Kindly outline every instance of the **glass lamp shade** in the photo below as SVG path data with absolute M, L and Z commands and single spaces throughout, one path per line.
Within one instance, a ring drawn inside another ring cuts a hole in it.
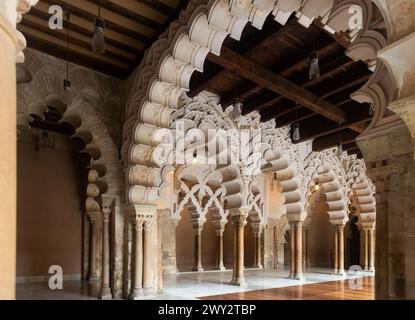
M 315 51 L 310 56 L 309 80 L 315 80 L 319 78 L 320 78 L 319 58 L 318 54 L 319 53 Z
M 70 105 L 72 101 L 71 94 L 72 83 L 71 82 L 69 79 L 64 79 L 64 97 L 64 101 L 66 105 Z
M 298 141 L 301 139 L 300 132 L 300 130 L 299 123 L 297 123 L 293 125 L 293 141 L 297 142 Z
M 342 144 L 339 143 L 337 151 L 337 157 L 340 158 L 343 156 L 343 149 Z
M 92 48 L 94 52 L 101 54 L 105 53 L 105 37 L 104 32 L 105 26 L 105 22 L 102 18 L 98 17 L 95 17 L 94 30 L 94 35 L 92 41 Z

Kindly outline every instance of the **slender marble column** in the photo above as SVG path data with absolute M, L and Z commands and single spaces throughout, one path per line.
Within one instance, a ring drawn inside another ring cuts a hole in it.
M 192 270 L 200 272 L 204 271 L 203 267 L 202 266 L 202 240 L 201 236 L 202 232 L 202 228 L 198 226 L 193 228 L 193 232 L 194 230 L 194 266 Z
M 364 271 L 369 271 L 369 233 L 367 228 L 365 228 L 361 231 L 363 231 L 364 249 L 363 257 Z
M 102 281 L 100 297 L 102 299 L 112 299 L 112 296 L 110 286 L 110 247 L 109 230 L 110 226 L 109 226 L 111 210 L 111 206 L 103 206 L 103 224 L 102 247 L 103 250 L 102 255 Z
M 290 225 L 291 228 L 289 232 L 290 238 L 290 273 L 289 277 L 291 278 L 295 278 L 296 271 L 295 258 L 295 233 L 294 228 Z
M 232 221 L 234 225 L 234 260 L 233 273 L 233 277 L 230 284 L 239 286 L 243 287 L 246 286 L 244 275 L 244 228 L 246 224 L 246 220 L 247 216 L 246 214 L 238 214 L 232 216 Z
M 223 262 L 223 234 L 224 230 L 218 230 L 216 231 L 217 239 L 217 254 L 216 265 L 216 269 L 222 271 L 226 270 L 226 269 Z
M 144 224 L 143 250 L 143 288 L 145 296 L 153 296 L 154 292 L 152 284 L 151 259 L 152 259 L 151 250 L 151 241 L 152 221 L 153 217 L 148 215 L 145 219 Z
M 302 239 L 302 233 L 303 221 L 292 221 L 288 224 L 290 224 L 291 232 L 290 242 L 291 254 L 291 263 L 290 278 L 298 280 L 303 280 L 303 256 L 302 249 L 303 251 L 302 244 L 303 246 Z
M 333 262 L 334 266 L 333 267 L 333 273 L 336 274 L 338 273 L 338 263 L 339 259 L 338 258 L 339 254 L 338 249 L 339 249 L 338 244 L 338 233 L 336 229 L 336 226 L 334 226 L 333 229 L 333 249 L 334 253 Z
M 261 241 L 261 232 L 255 232 L 254 235 L 255 240 L 254 243 L 255 246 L 254 251 L 254 256 L 255 254 L 254 261 L 254 267 L 257 268 L 261 269 L 263 268 L 262 263 Z
M 91 281 L 96 281 L 100 278 L 99 277 L 97 270 L 97 256 L 98 234 L 100 230 L 101 214 L 100 212 L 96 212 L 92 213 L 89 213 L 91 221 L 92 227 L 91 243 L 90 258 L 90 267 L 88 280 Z
M 337 231 L 338 237 L 337 235 L 338 241 L 338 268 L 337 272 L 339 275 L 343 275 L 345 274 L 344 265 L 344 227 L 345 226 L 341 225 L 336 227 Z
M 374 272 L 375 270 L 375 241 L 374 228 L 370 228 L 368 231 L 369 238 L 368 242 L 369 248 L 369 259 L 368 257 L 369 263 L 369 268 L 368 268 L 370 272 Z
M 296 244 L 295 249 L 296 249 L 295 254 L 296 258 L 295 263 L 296 263 L 295 270 L 296 270 L 295 274 L 295 278 L 299 280 L 303 280 L 303 264 L 302 257 L 303 259 L 302 248 L 303 243 L 302 238 L 302 233 L 303 221 L 302 223 L 301 221 L 296 223 L 295 234 L 295 240 Z
M 133 273 L 131 289 L 130 299 L 140 299 L 143 295 L 143 283 L 142 279 L 143 273 L 143 223 L 144 221 L 142 217 L 134 215 L 132 223 L 134 230 L 134 256 Z

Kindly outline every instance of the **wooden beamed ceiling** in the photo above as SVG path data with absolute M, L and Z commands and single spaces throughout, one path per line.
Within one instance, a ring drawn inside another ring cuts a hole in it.
M 274 119 L 278 128 L 296 123 L 300 124 L 301 141 L 314 139 L 313 148 L 319 150 L 337 145 L 340 139 L 349 153 L 360 153 L 355 143 L 356 137 L 363 132 L 371 119 L 368 104 L 359 104 L 351 99 L 350 95 L 361 87 L 371 77 L 371 72 L 363 62 L 356 62 L 345 56 L 345 40 L 343 36 L 334 37 L 323 30 L 318 19 L 308 29 L 301 26 L 293 16 L 284 27 L 269 17 L 261 31 L 248 24 L 245 29 L 239 42 L 227 37 L 220 56 L 208 55 L 203 73 L 194 72 L 191 80 L 189 96 L 193 96 L 204 90 L 219 94 L 223 107 L 231 105 L 237 96 L 243 107 L 242 113 L 246 114 L 256 110 L 260 112 L 263 121 Z M 102 55 L 94 53 L 91 46 L 94 18 L 98 13 L 98 0 L 41 0 L 23 19 L 18 28 L 26 37 L 29 47 L 63 59 L 67 58 L 67 30 L 69 30 L 69 61 L 125 80 L 139 64 L 145 51 L 170 24 L 187 4 L 189 0 L 100 0 L 102 16 L 106 22 L 106 52 Z M 69 21 L 64 17 L 64 30 L 49 30 L 48 23 L 51 16 L 48 11 L 52 4 L 60 5 L 70 17 Z M 321 77 L 311 81 L 308 74 L 310 53 L 315 50 L 319 52 Z
M 69 29 L 69 58 L 70 62 L 90 68 L 96 71 L 122 79 L 126 79 L 139 64 L 145 51 L 168 27 L 171 21 L 177 18 L 180 12 L 187 4 L 189 0 L 40 0 L 23 19 L 18 28 L 26 37 L 29 47 L 65 60 L 67 56 L 67 29 Z M 106 53 L 101 55 L 93 52 L 91 44 L 93 36 L 94 17 L 98 15 L 98 2 L 101 6 L 101 16 L 106 22 L 105 36 L 106 44 Z M 53 30 L 49 28 L 48 23 L 51 15 L 48 11 L 51 5 L 60 5 L 64 12 L 64 30 Z M 66 18 L 69 13 L 69 22 Z
M 189 95 L 193 96 L 204 90 L 217 94 L 221 97 L 221 103 L 224 108 L 233 103 L 237 96 L 243 107 L 243 115 L 256 110 L 260 112 L 262 121 L 275 119 L 277 127 L 282 127 L 296 123 L 300 123 L 301 142 L 314 139 L 313 150 L 320 150 L 335 146 L 341 141 L 345 150 L 352 154 L 361 154 L 355 142 L 356 137 L 363 132 L 371 120 L 369 104 L 361 104 L 351 99 L 350 95 L 364 85 L 373 74 L 363 62 L 355 62 L 346 56 L 343 37 L 336 38 L 325 32 L 318 20 L 307 29 L 303 27 L 293 18 L 284 26 L 278 26 L 270 17 L 261 32 L 249 26 L 244 32 L 240 43 L 229 38 L 225 41 L 220 57 L 209 53 L 204 73 L 193 73 Z M 315 50 L 319 52 L 320 77 L 314 81 L 309 79 L 310 53 Z

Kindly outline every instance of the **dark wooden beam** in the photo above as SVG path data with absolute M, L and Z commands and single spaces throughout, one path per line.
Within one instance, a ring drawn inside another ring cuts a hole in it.
M 341 109 L 318 97 L 290 81 L 279 75 L 274 73 L 261 65 L 225 47 L 222 46 L 221 55 L 217 56 L 210 53 L 208 57 L 209 60 L 225 68 L 237 70 L 238 74 L 270 90 L 306 107 L 315 112 L 320 114 L 329 119 L 337 123 L 345 123 L 347 120 L 346 114 Z M 351 129 L 359 133 L 363 132 L 365 128 L 360 125 L 353 124 L 349 124 Z
M 249 50 L 244 50 L 243 55 L 248 58 L 250 58 L 257 52 L 259 48 L 265 47 L 278 40 L 281 36 L 283 34 L 289 30 L 286 28 L 289 28 L 296 23 L 294 20 L 290 20 L 286 26 L 281 26 L 275 31 L 271 33 L 266 34 L 261 34 L 261 37 L 258 38 L 252 37 L 249 44 L 248 42 L 245 46 Z M 198 81 L 197 85 L 192 88 L 188 95 L 192 98 L 207 88 L 218 79 L 224 76 L 230 70 L 226 70 L 226 68 L 222 68 L 209 76 L 205 76 Z M 232 90 L 232 101 L 235 94 Z M 228 106 L 221 101 L 223 107 Z
M 157 29 L 161 27 L 163 24 L 156 21 L 150 19 L 136 12 L 131 11 L 113 2 L 106 0 L 87 0 L 88 2 L 96 4 L 98 7 L 98 3 L 100 3 L 101 7 L 106 9 L 117 14 L 138 22 L 141 24 L 153 29 Z
M 315 139 L 312 144 L 313 151 L 320 151 L 337 146 L 340 140 L 343 146 L 349 144 L 354 143 L 356 138 L 357 138 L 358 134 L 350 130 L 343 130 L 339 136 L 339 133 L 334 133 Z
M 101 72 L 108 75 L 118 78 L 122 79 L 126 79 L 128 75 L 126 70 L 105 62 L 99 61 L 89 56 L 84 55 L 76 51 L 69 49 L 69 62 L 80 65 L 88 68 L 92 68 Z M 47 52 L 48 54 L 61 59 L 67 55 L 67 49 L 59 46 L 56 46 L 36 36 L 30 35 L 23 33 L 27 40 L 28 47 L 29 47 L 42 52 Z
M 278 73 L 282 76 L 288 78 L 297 70 L 308 67 L 310 59 L 309 58 L 309 50 L 301 50 L 301 51 L 288 60 L 283 62 L 279 61 L 274 65 L 269 68 Z M 264 88 L 251 83 L 244 83 L 238 91 L 242 93 L 239 97 L 248 96 L 260 90 Z M 327 44 L 321 41 L 319 43 L 323 45 L 317 49 L 319 49 L 320 55 L 324 55 L 339 47 L 336 42 L 331 42 Z M 231 97 L 233 93 L 229 92 L 224 94 L 221 98 L 222 105 L 227 105 L 231 102 Z M 289 67 L 280 71 L 277 70 L 282 68 L 281 66 L 289 65 Z
M 332 134 L 336 134 L 349 128 L 354 125 L 357 126 L 361 126 L 366 129 L 367 125 L 367 122 L 371 120 L 371 117 L 367 117 L 356 120 L 351 121 L 339 126 L 338 124 L 332 122 L 315 120 L 315 118 L 304 121 L 300 123 L 301 140 L 297 142 L 302 142 Z
M 339 58 L 326 64 L 322 68 L 322 73 L 320 79 L 310 80 L 309 79 L 308 73 L 299 79 L 290 79 L 300 86 L 305 89 L 312 87 L 317 84 L 333 78 L 334 75 L 345 70 L 355 63 L 355 62 L 344 56 Z M 255 110 L 261 111 L 265 110 L 270 107 L 273 107 L 287 99 L 281 96 L 275 96 L 273 97 L 268 97 L 268 99 L 264 99 L 264 102 L 255 103 L 255 100 L 251 105 L 244 107 L 244 114 L 250 113 Z M 285 77 L 285 73 L 281 73 L 280 75 Z
M 129 52 L 136 55 L 141 57 L 144 53 L 142 51 L 132 46 L 119 41 L 113 39 L 106 36 L 105 39 L 106 43 L 107 43 L 124 51 Z M 92 40 L 93 34 L 94 36 L 93 30 L 86 29 L 81 27 L 66 20 L 63 21 L 63 26 L 66 30 L 68 27 L 71 32 L 75 32 L 88 37 Z M 48 21 L 50 17 L 50 15 L 43 12 L 35 7 L 32 7 L 30 11 L 27 15 L 32 15 L 35 17 Z
M 67 35 L 61 32 L 54 30 L 50 29 L 46 26 L 41 25 L 35 22 L 26 19 L 24 15 L 21 24 L 30 28 L 34 29 L 63 41 L 67 41 Z M 111 58 L 118 60 L 122 62 L 131 63 L 132 60 L 130 58 L 112 51 L 108 48 L 107 48 L 104 55 Z M 79 39 L 70 35 L 69 36 L 69 41 L 70 43 L 86 49 L 92 51 L 91 43 Z
M 135 0 L 136 2 L 145 4 L 150 7 L 168 16 L 171 16 L 176 14 L 176 12 L 175 8 L 173 8 L 159 1 L 155 0 Z M 182 2 L 188 2 L 188 0 L 182 0 Z
M 85 11 L 75 6 L 61 0 L 40 0 L 50 5 L 56 4 L 61 6 L 65 12 L 66 12 L 92 22 L 94 21 L 95 15 L 87 11 Z M 106 20 L 106 28 L 107 28 L 130 37 L 134 39 L 148 43 L 151 39 L 151 37 L 124 27 L 112 21 Z
M 363 85 L 365 83 L 370 79 L 371 75 L 365 75 L 367 76 L 360 77 L 354 80 L 349 81 L 349 82 L 344 85 L 340 86 L 337 86 L 336 89 L 329 90 L 329 91 L 320 97 L 324 99 L 330 97 L 336 94 L 359 85 Z
M 278 119 L 282 117 L 285 116 L 283 120 L 287 119 L 286 124 L 287 125 L 291 124 L 295 122 L 294 113 L 297 110 L 301 109 L 303 107 L 301 105 L 295 106 L 296 105 L 291 105 L 283 111 L 275 113 L 275 112 L 268 112 L 263 113 L 263 121 L 267 121 L 274 118 Z M 366 82 L 372 75 L 368 75 L 352 81 L 351 81 L 346 84 L 335 89 L 330 89 L 324 94 L 319 97 L 325 99 L 348 89 L 353 87 L 357 85 L 360 85 Z M 280 102 L 285 99 L 281 98 L 276 100 Z M 356 102 L 351 100 L 347 102 L 352 102 L 355 106 Z M 344 104 L 341 103 L 334 106 L 340 106 Z M 277 109 L 278 105 L 275 105 L 273 107 Z M 260 111 L 264 110 L 259 107 L 258 110 Z M 313 113 L 316 115 L 318 113 Z M 336 83 L 335 81 L 332 82 Z
M 305 108 L 302 108 L 295 113 L 291 113 L 284 116 L 279 117 L 275 119 L 276 125 L 278 127 L 283 127 L 294 124 L 294 123 L 301 122 L 319 115 Z M 272 119 L 272 117 L 267 117 L 262 120 L 265 121 L 265 122 Z

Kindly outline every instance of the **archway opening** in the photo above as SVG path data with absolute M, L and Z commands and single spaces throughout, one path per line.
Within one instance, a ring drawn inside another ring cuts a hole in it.
M 307 261 L 304 262 L 308 267 L 320 269 L 331 269 L 334 265 L 333 238 L 334 240 L 333 228 L 329 220 L 329 217 L 327 213 L 328 208 L 326 202 L 326 197 L 321 192 L 316 190 L 312 194 L 309 199 L 308 203 L 310 210 L 308 218 L 310 222 L 307 227 L 306 247 L 308 251 L 306 254 Z
M 345 227 L 345 237 L 346 241 L 345 246 L 346 244 L 345 260 L 345 264 L 346 268 L 350 268 L 352 266 L 358 266 L 361 264 L 361 260 L 360 255 L 361 255 L 360 244 L 360 232 L 358 226 L 358 217 L 351 214 L 348 222 Z
M 44 119 L 38 117 L 31 123 L 31 127 L 20 131 L 17 144 L 17 271 L 17 299 L 24 299 L 29 287 L 36 289 L 47 288 L 50 274 L 62 275 L 61 279 L 71 286 L 75 279 L 79 288 L 79 280 L 87 280 L 89 272 L 89 219 L 86 214 L 85 207 L 88 170 L 84 169 L 91 164 L 91 158 L 88 154 L 80 152 L 86 147 L 84 141 L 79 138 L 71 139 L 74 129 L 66 124 L 59 123 L 62 117 L 62 113 L 58 109 L 51 106 Z M 98 288 L 90 294 L 98 296 Z

